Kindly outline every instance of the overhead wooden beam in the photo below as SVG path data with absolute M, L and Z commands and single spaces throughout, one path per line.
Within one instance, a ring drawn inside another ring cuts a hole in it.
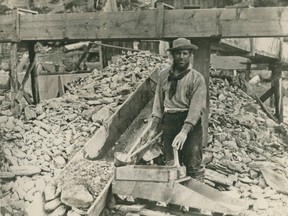
M 122 39 L 157 39 L 157 18 L 158 10 L 150 11 L 136 11 L 105 13 L 80 13 L 50 14 L 20 15 L 20 25 L 19 27 L 20 39 L 24 41 L 35 40 L 89 40 Z M 288 8 L 284 7 L 270 7 L 268 8 L 203 9 L 171 10 L 167 10 L 163 16 L 163 38 L 167 39 L 181 37 L 193 38 L 202 37 L 220 37 L 224 38 L 245 37 L 279 37 L 288 35 Z M 0 21 L 0 41 L 9 41 L 14 34 L 14 30 L 10 28 L 15 19 L 11 16 L 4 16 Z

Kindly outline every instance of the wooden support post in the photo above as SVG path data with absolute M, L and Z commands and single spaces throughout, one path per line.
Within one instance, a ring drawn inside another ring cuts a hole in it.
M 87 47 L 85 49 L 83 53 L 78 60 L 74 68 L 74 70 L 79 70 L 77 69 L 81 66 L 80 65 L 88 53 L 91 48 L 93 44 L 92 42 L 90 43 L 89 43 Z
M 246 66 L 245 74 L 244 77 L 247 82 L 249 82 L 251 73 L 251 64 L 249 61 Z M 247 92 L 247 89 L 245 85 L 244 87 L 244 91 Z
M 283 96 L 282 77 L 282 64 L 280 63 L 274 63 L 272 69 L 272 81 L 274 89 L 274 97 L 275 103 L 274 101 L 275 107 L 275 115 L 279 122 L 283 122 Z
M 11 95 L 11 110 L 14 116 L 18 116 L 18 112 L 16 100 L 16 95 L 18 91 L 18 84 L 17 65 L 18 60 L 17 55 L 17 49 L 18 45 L 15 41 L 14 43 L 11 43 L 11 50 L 10 55 L 11 53 L 10 60 L 10 69 L 11 67 L 10 73 L 10 77 Z
M 31 71 L 31 84 L 32 92 L 34 103 L 34 104 L 38 104 L 40 101 L 39 88 L 38 77 L 37 70 L 36 68 L 38 67 L 33 67 L 33 69 Z M 35 43 L 33 42 L 29 43 L 28 45 L 29 59 L 31 65 L 35 60 L 36 54 L 34 48 Z
M 208 134 L 208 126 L 209 118 L 208 120 L 209 114 L 209 79 L 210 75 L 209 70 L 210 62 L 211 44 L 209 40 L 207 39 L 199 39 L 199 40 L 192 42 L 198 46 L 198 50 L 194 52 L 193 67 L 198 71 L 204 76 L 207 88 L 207 99 L 206 110 L 202 119 L 203 133 L 203 146 L 207 146 Z

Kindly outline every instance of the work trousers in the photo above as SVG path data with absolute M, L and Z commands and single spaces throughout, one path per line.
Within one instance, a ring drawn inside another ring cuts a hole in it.
M 201 118 L 189 133 L 188 132 L 187 138 L 183 146 L 182 150 L 179 150 L 179 159 L 181 166 L 183 163 L 186 167 L 187 175 L 192 176 L 198 173 L 201 169 L 201 164 L 203 156 L 202 149 L 203 130 L 202 129 Z M 177 113 L 165 113 L 163 117 L 162 125 L 163 135 L 164 147 L 163 151 L 166 162 L 170 161 L 174 159 L 173 154 L 173 150 L 172 143 L 174 139 L 181 130 L 188 113 L 189 112 L 179 112 Z

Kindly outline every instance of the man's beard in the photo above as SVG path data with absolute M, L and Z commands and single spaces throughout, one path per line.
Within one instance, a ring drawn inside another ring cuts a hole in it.
M 189 62 L 188 62 L 184 64 L 183 65 L 176 62 L 174 62 L 173 65 L 174 68 L 178 70 L 186 70 L 188 68 L 189 64 Z

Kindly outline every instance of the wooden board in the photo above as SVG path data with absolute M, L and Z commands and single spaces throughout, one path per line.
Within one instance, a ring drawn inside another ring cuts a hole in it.
M 228 214 L 233 214 L 237 215 L 244 210 L 248 209 L 248 204 L 244 203 L 244 205 L 239 199 L 239 205 L 235 201 L 233 202 L 237 204 L 231 204 L 228 202 L 221 202 L 221 197 L 223 193 L 219 192 L 214 189 L 214 194 L 220 197 L 218 202 L 217 198 L 213 200 L 207 196 L 202 194 L 202 192 L 192 190 L 187 187 L 175 182 L 165 183 L 146 182 L 130 181 L 121 181 L 115 180 L 112 184 L 112 193 L 129 196 L 136 198 L 140 198 L 174 204 L 196 208 L 209 210 L 215 212 L 220 212 Z M 211 188 L 203 183 L 201 190 L 208 188 Z
M 84 13 L 48 14 L 30 15 L 20 16 L 20 39 L 24 41 L 33 40 L 81 40 L 130 39 L 157 39 L 159 35 L 157 35 L 157 25 L 155 21 L 157 17 L 157 10 L 149 11 L 102 13 Z M 243 37 L 279 37 L 288 35 L 288 21 L 286 18 L 288 14 L 288 8 L 266 7 L 268 8 L 207 9 L 185 10 L 166 10 L 163 16 L 163 38 L 167 38 L 185 37 L 189 38 L 206 37 L 220 37 L 224 38 Z M 0 24 L 7 32 L 7 22 L 11 24 L 10 18 L 0 19 Z M 6 40 L 6 33 L 0 39 Z
M 217 69 L 228 70 L 246 70 L 246 64 L 244 63 L 247 63 L 248 59 L 243 57 L 237 56 L 223 56 L 211 55 L 211 61 L 213 68 Z
M 258 38 L 253 41 L 255 41 L 254 44 L 255 54 L 272 58 L 279 59 L 280 57 L 280 40 L 275 38 Z
M 100 159 L 104 157 L 120 137 L 130 125 L 149 101 L 153 98 L 153 94 L 151 90 L 150 80 L 146 78 L 146 81 L 139 86 L 134 92 L 125 102 L 118 111 L 114 113 L 112 117 L 106 123 L 106 124 L 99 129 L 97 131 L 86 143 L 84 147 L 85 155 L 86 158 L 95 159 Z M 150 76 L 154 76 L 157 72 L 156 71 Z
M 14 16 L 12 15 L 8 15 L 4 16 L 0 16 L 0 41 L 6 43 L 4 42 L 9 42 L 14 39 L 16 34 L 16 30 L 17 29 L 13 28 L 15 20 Z
M 115 169 L 115 179 L 118 180 L 126 180 L 145 181 L 164 182 L 168 182 L 180 178 L 179 174 L 184 172 L 185 173 L 186 173 L 186 169 L 185 167 L 181 167 L 177 168 L 178 167 L 160 166 L 148 166 L 150 165 L 140 166 L 142 165 L 135 166 L 132 165 L 130 166 L 119 167 Z
M 111 184 L 113 180 L 113 176 L 108 182 L 105 187 L 101 192 L 99 195 L 88 210 L 87 213 L 88 216 L 96 216 L 100 215 L 103 210 L 105 207 L 107 203 L 107 198 L 108 200 L 111 193 Z

